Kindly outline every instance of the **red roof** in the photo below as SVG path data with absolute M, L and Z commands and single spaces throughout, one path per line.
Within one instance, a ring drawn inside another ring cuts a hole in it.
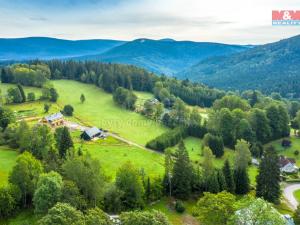
M 281 155 L 280 157 L 279 155 L 279 164 L 281 168 L 285 166 L 290 163 L 294 164 L 296 163 L 295 159 L 291 158 L 286 158 L 286 157 Z

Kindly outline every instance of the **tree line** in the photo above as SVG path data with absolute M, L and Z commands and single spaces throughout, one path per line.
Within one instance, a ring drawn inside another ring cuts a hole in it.
M 212 150 L 220 150 L 224 147 L 219 136 L 207 133 L 204 138 L 202 152 L 204 161 L 196 164 L 192 163 L 184 143 L 181 140 L 175 151 L 165 150 L 165 171 L 163 177 L 151 177 L 128 161 L 117 170 L 115 181 L 109 182 L 99 161 L 91 157 L 81 146 L 76 149 L 71 136 L 67 127 L 57 128 L 54 133 L 45 125 L 30 126 L 25 122 L 15 124 L 12 118 L 7 124 L 2 123 L 1 143 L 16 149 L 21 152 L 9 176 L 9 185 L 0 188 L 0 217 L 7 217 L 13 215 L 17 209 L 33 205 L 35 214 L 42 215 L 41 224 L 53 224 L 53 214 L 57 215 L 62 224 L 68 224 L 74 218 L 79 221 L 78 224 L 88 224 L 87 220 L 92 219 L 98 221 L 99 217 L 106 218 L 102 210 L 112 213 L 118 213 L 130 210 L 143 209 L 146 204 L 160 199 L 164 196 L 172 196 L 178 199 L 187 199 L 193 196 L 197 196 L 207 192 L 214 194 L 226 192 L 226 195 L 232 194 L 247 195 L 251 189 L 248 170 L 251 159 L 251 146 L 246 140 L 238 140 L 235 145 L 236 156 L 233 162 L 226 160 L 221 169 L 215 167 L 213 162 L 215 157 Z M 277 154 L 274 148 L 268 147 L 263 153 L 256 184 L 256 196 L 273 203 L 278 203 L 280 196 L 280 173 Z M 145 216 L 150 220 L 161 218 L 161 225 L 170 223 L 158 212 L 140 213 L 131 212 L 121 214 L 121 221 L 125 221 L 129 224 L 133 224 Z M 206 221 L 207 217 L 201 209 L 202 205 L 206 202 L 206 196 L 199 200 L 195 210 L 199 209 L 195 215 L 201 222 Z M 1 118 L 8 120 L 10 112 L 5 110 L 0 111 Z M 182 212 L 181 205 L 177 202 L 177 209 Z M 70 220 L 66 219 L 66 215 L 72 215 Z M 273 175 L 269 176 L 271 170 Z

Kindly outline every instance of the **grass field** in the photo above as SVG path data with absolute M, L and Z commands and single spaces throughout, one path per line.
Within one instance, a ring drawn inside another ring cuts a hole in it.
M 74 81 L 59 80 L 55 81 L 52 81 L 60 96 L 58 102 L 62 106 L 66 104 L 71 104 L 74 108 L 75 112 L 75 116 L 79 118 L 83 122 L 88 125 L 94 125 L 111 131 L 116 133 L 122 137 L 140 144 L 145 145 L 150 140 L 168 130 L 168 129 L 160 124 L 146 118 L 139 114 L 121 108 L 113 102 L 112 95 L 105 92 L 101 89 L 93 85 L 85 84 Z M 80 96 L 83 92 L 86 98 L 85 104 L 81 104 L 79 100 Z
M 7 184 L 9 172 L 10 172 L 15 163 L 15 161 L 17 157 L 17 151 L 12 150 L 9 148 L 4 146 L 0 146 L 0 161 L 1 159 L 0 166 L 0 186 Z
M 23 86 L 24 91 L 26 95 L 27 98 L 27 94 L 31 92 L 35 93 L 36 100 L 37 99 L 41 96 L 42 92 L 42 89 L 34 87 Z M 0 83 L 0 89 L 2 93 L 2 95 L 5 95 L 6 94 L 8 89 L 13 87 L 17 87 L 17 85 L 16 84 L 12 84 Z
M 296 199 L 300 204 L 300 189 L 298 190 L 297 190 L 293 193 L 295 198 L 296 198 Z
M 158 202 L 152 205 L 147 207 L 146 210 L 153 209 L 165 213 L 169 220 L 173 225 L 180 225 L 184 224 L 193 225 L 197 225 L 199 224 L 195 218 L 191 216 L 192 212 L 192 208 L 195 206 L 196 202 L 192 200 L 186 201 L 183 203 L 185 207 L 185 212 L 181 214 L 176 212 L 174 208 L 174 199 L 170 199 L 170 198 L 165 197 Z
M 139 107 L 143 107 L 144 104 L 146 100 L 153 99 L 154 97 L 155 96 L 151 93 L 146 92 L 142 92 L 134 91 L 135 94 L 138 98 L 136 102 L 136 106 Z
M 56 103 L 47 103 L 52 105 L 51 106 L 49 112 L 47 113 L 44 112 L 44 106 L 45 102 L 43 101 L 35 101 L 33 102 L 29 102 L 18 104 L 11 104 L 6 106 L 11 109 L 15 114 L 17 119 L 27 118 L 38 117 L 40 118 L 47 115 L 58 112 L 61 110 Z M 39 118 L 35 119 L 36 120 Z
M 164 168 L 164 155 L 153 151 L 146 150 L 132 146 L 121 142 L 109 136 L 106 140 L 101 140 L 89 142 L 84 142 L 83 146 L 83 150 L 88 153 L 94 158 L 99 159 L 104 170 L 106 175 L 113 179 L 115 178 L 116 172 L 121 165 L 129 161 L 139 170 L 143 169 L 146 175 L 153 177 L 163 176 Z M 77 147 L 81 143 L 77 142 Z
M 281 144 L 282 139 L 280 139 L 269 143 L 265 146 L 273 145 L 278 152 L 278 154 L 293 158 L 296 160 L 296 163 L 299 168 L 300 166 L 300 153 L 297 157 L 294 153 L 296 149 L 297 150 L 300 152 L 300 138 L 298 137 L 292 136 L 288 139 L 292 141 L 291 147 L 287 148 L 282 147 Z

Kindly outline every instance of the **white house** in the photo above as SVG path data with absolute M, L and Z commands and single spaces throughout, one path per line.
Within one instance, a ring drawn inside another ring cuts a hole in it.
M 259 162 L 256 158 L 252 158 L 251 161 L 252 164 L 256 166 L 259 166 L 260 163 Z
M 279 159 L 280 171 L 286 173 L 295 173 L 299 171 L 299 169 L 296 165 L 296 163 L 295 159 L 289 158 L 284 157 L 286 156 L 280 156 Z

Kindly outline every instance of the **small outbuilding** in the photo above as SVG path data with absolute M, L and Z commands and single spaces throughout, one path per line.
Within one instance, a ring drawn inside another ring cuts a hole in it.
M 45 116 L 42 120 L 43 123 L 46 124 L 50 125 L 51 127 L 55 127 L 60 126 L 64 124 L 64 118 L 61 112 L 56 113 L 51 115 Z
M 92 128 L 87 129 L 79 136 L 83 139 L 89 141 L 87 140 L 91 140 L 95 138 L 105 138 L 106 136 L 106 134 L 100 129 L 96 127 L 92 127 Z

